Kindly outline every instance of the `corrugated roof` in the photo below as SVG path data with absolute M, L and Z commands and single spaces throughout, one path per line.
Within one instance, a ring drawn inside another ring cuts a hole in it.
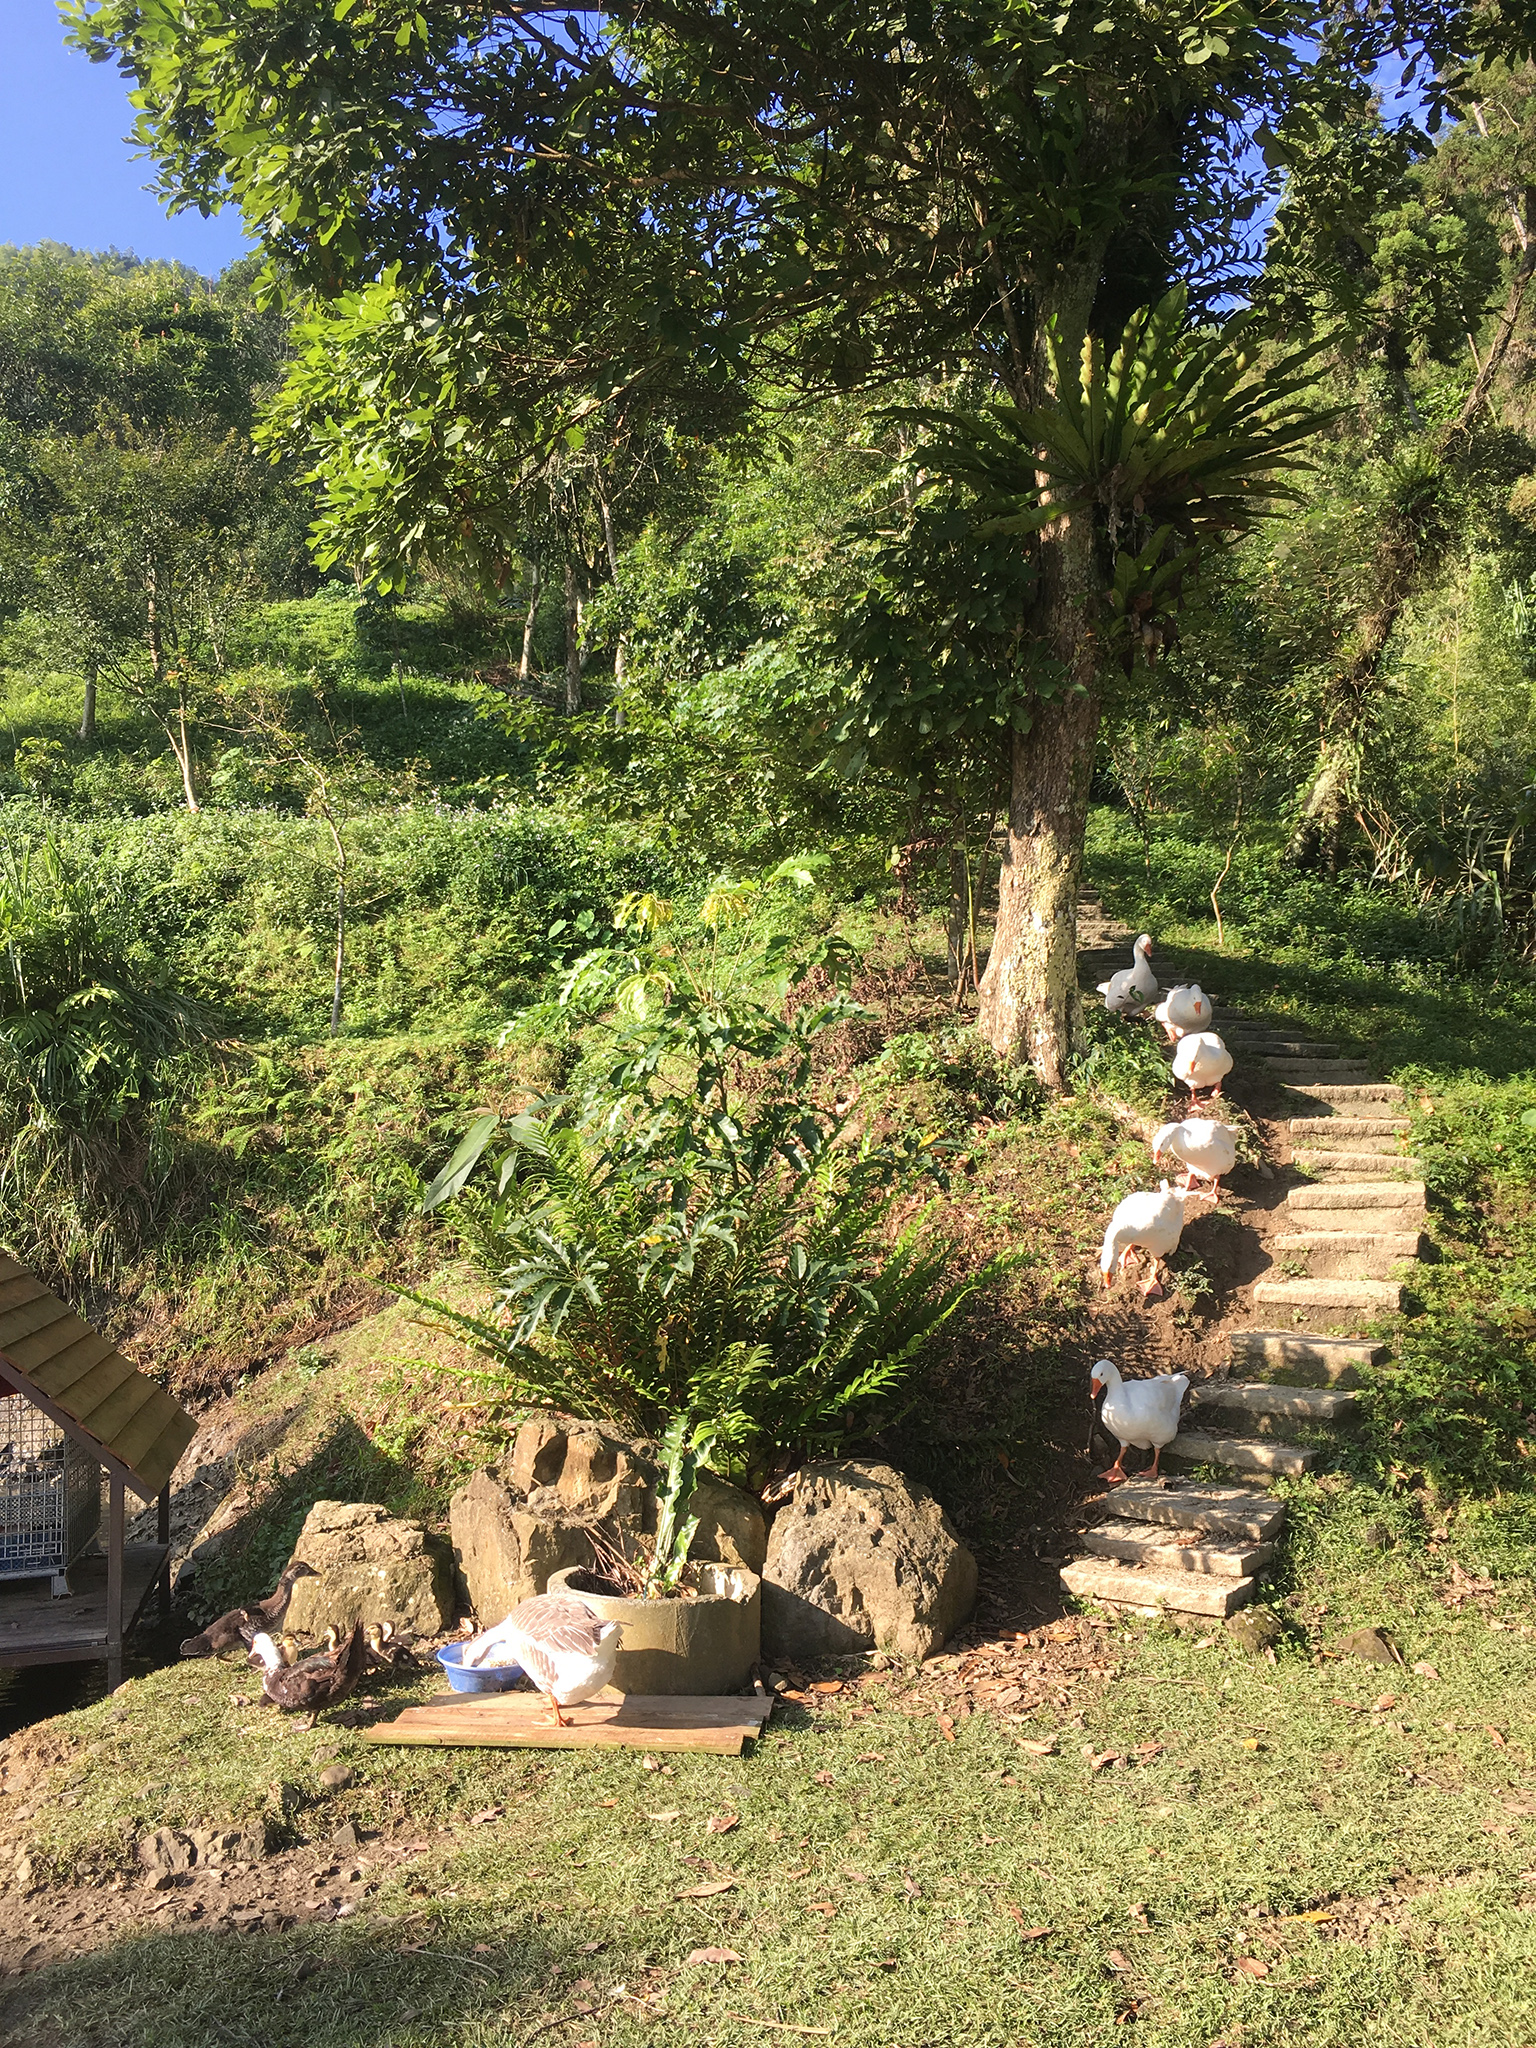
M 135 1369 L 110 1341 L 96 1333 L 17 1261 L 0 1252 L 0 1364 L 4 1377 L 62 1424 L 74 1430 L 147 1501 L 165 1485 L 196 1430 L 195 1420 L 162 1388 Z

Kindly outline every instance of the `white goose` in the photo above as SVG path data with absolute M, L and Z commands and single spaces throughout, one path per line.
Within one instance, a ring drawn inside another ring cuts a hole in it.
M 1179 1039 L 1172 1066 L 1173 1075 L 1189 1089 L 1192 1097 L 1198 1097 L 1201 1090 L 1209 1090 L 1214 1097 L 1219 1097 L 1222 1081 L 1234 1065 L 1232 1056 L 1219 1034 L 1209 1031 L 1187 1033 Z
M 1116 1271 L 1123 1271 L 1131 1251 L 1138 1250 L 1145 1254 L 1149 1268 L 1142 1292 L 1144 1302 L 1160 1294 L 1159 1263 L 1177 1249 L 1185 1223 L 1191 1218 L 1191 1204 L 1214 1199 L 1199 1191 L 1171 1191 L 1165 1179 L 1160 1190 L 1132 1193 L 1116 1206 L 1104 1237 L 1099 1261 L 1105 1289 L 1111 1288 Z
M 1162 1375 L 1146 1380 L 1125 1382 L 1114 1363 L 1101 1359 L 1092 1368 L 1091 1385 L 1095 1399 L 1103 1392 L 1102 1419 L 1105 1428 L 1120 1442 L 1120 1451 L 1114 1465 L 1101 1476 L 1112 1485 L 1127 1479 L 1122 1464 L 1127 1448 L 1134 1447 L 1152 1451 L 1152 1463 L 1141 1476 L 1152 1480 L 1159 1476 L 1160 1451 L 1178 1435 L 1181 1404 L 1190 1382 L 1184 1373 Z
M 1175 1042 L 1187 1032 L 1202 1031 L 1209 1027 L 1212 1017 L 1212 1005 L 1198 984 L 1186 984 L 1170 989 L 1154 1012 L 1156 1021 L 1163 1025 L 1168 1042 Z
M 1191 1118 L 1178 1123 L 1165 1124 L 1154 1133 L 1152 1140 L 1152 1162 L 1156 1167 L 1165 1153 L 1183 1165 L 1186 1172 L 1185 1189 L 1190 1189 L 1196 1176 L 1211 1183 L 1212 1192 L 1219 1194 L 1220 1179 L 1235 1166 L 1237 1154 L 1236 1131 L 1231 1127 L 1211 1119 Z
M 565 1726 L 560 1707 L 586 1701 L 611 1681 L 622 1636 L 622 1623 L 603 1620 L 574 1595 L 541 1594 L 521 1602 L 504 1620 L 465 1645 L 460 1662 L 469 1668 L 496 1662 L 500 1652 L 509 1652 L 550 1702 L 556 1725 Z
M 1160 993 L 1159 985 L 1150 964 L 1152 941 L 1149 935 L 1142 933 L 1135 941 L 1133 949 L 1133 966 L 1116 972 L 1106 983 L 1097 985 L 1099 992 L 1105 997 L 1106 1009 L 1112 1012 L 1136 1011 L 1156 1002 Z

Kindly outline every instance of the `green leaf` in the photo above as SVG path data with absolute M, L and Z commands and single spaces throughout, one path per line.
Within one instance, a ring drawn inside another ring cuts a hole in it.
M 467 1182 L 500 1122 L 500 1117 L 494 1113 L 486 1113 L 475 1120 L 445 1166 L 427 1188 L 420 1205 L 420 1213 L 425 1215 L 458 1195 Z

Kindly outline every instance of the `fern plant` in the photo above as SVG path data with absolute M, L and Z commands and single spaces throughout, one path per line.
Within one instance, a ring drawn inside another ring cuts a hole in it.
M 502 1368 L 510 1398 L 587 1417 L 606 1417 L 641 1437 L 662 1436 L 680 1417 L 713 1430 L 716 1468 L 751 1482 L 760 1481 L 782 1455 L 831 1454 L 889 1404 L 916 1370 L 924 1345 L 996 1268 L 953 1279 L 950 1247 L 919 1219 L 892 1236 L 889 1216 L 905 1179 L 898 1158 L 878 1148 L 818 1144 L 795 1164 L 780 1151 L 754 1180 L 739 1182 L 692 1150 L 685 1171 L 657 1158 L 652 1130 L 627 1121 L 601 1137 L 574 1124 L 522 1116 L 503 1127 L 508 1149 L 488 1163 L 494 1120 L 484 1119 L 469 1138 L 476 1155 L 441 1178 L 469 1257 L 494 1288 L 494 1311 L 480 1318 L 413 1296 Z

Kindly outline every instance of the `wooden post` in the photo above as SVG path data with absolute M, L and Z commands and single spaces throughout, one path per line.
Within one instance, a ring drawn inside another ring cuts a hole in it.
M 159 1612 L 162 1620 L 168 1619 L 171 1609 L 170 1522 L 171 1488 L 168 1481 L 157 1497 L 157 1540 L 166 1550 L 159 1577 Z
M 125 1509 L 124 1482 L 120 1473 L 114 1469 L 110 1475 L 108 1537 L 107 1608 L 108 1691 L 113 1692 L 123 1682 L 123 1641 Z

